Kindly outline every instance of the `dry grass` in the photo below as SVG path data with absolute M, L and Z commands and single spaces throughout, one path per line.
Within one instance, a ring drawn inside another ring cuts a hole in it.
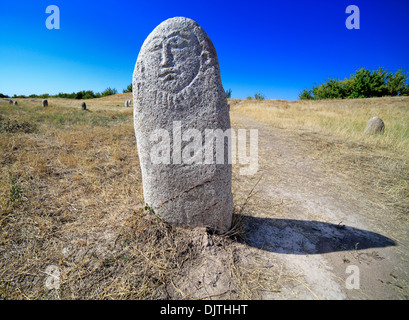
M 17 107 L 0 100 L 0 262 L 0 298 L 5 299 L 210 299 L 216 298 L 251 299 L 265 297 L 265 293 L 279 291 L 283 285 L 300 282 L 299 276 L 288 273 L 280 263 L 245 250 L 252 250 L 244 244 L 246 219 L 242 210 L 252 195 L 252 187 L 247 197 L 236 199 L 237 211 L 232 229 L 227 235 L 211 235 L 202 230 L 186 230 L 169 226 L 143 207 L 141 178 L 132 122 L 132 108 L 123 108 L 123 101 L 131 98 L 129 93 L 86 101 L 88 110 L 82 111 L 79 101 L 64 99 L 49 99 L 49 107 L 41 108 L 41 100 L 20 99 Z M 244 113 L 270 125 L 281 127 L 303 139 L 311 150 L 311 155 L 333 163 L 335 168 L 346 166 L 351 174 L 358 172 L 370 188 L 373 184 L 388 195 L 394 208 L 403 212 L 408 209 L 408 100 L 398 98 L 389 100 L 330 102 L 303 102 L 265 101 L 261 102 L 230 100 L 232 113 Z M 387 125 L 384 136 L 366 137 L 361 133 L 367 119 L 375 115 L 382 117 Z M 47 270 L 49 266 L 56 266 L 60 272 L 58 288 L 50 289 L 44 284 L 51 276 Z M 213 280 L 199 285 L 197 280 L 210 272 L 210 256 L 216 260 Z M 228 276 L 222 290 L 213 287 L 220 271 Z
M 98 240 L 111 237 L 108 232 L 123 226 L 123 221 L 134 215 L 133 211 L 141 206 L 138 197 L 141 191 L 139 171 L 134 169 L 138 162 L 133 135 L 131 110 L 115 110 L 115 119 L 109 116 L 112 108 L 100 108 L 89 111 L 59 106 L 62 102 L 55 103 L 51 100 L 49 108 L 42 108 L 39 103 L 28 101 L 20 101 L 18 107 L 10 108 L 6 105 L 1 105 L 2 118 L 15 121 L 31 123 L 40 129 L 35 133 L 16 132 L 18 133 L 2 132 L 0 147 L 2 153 L 0 179 L 1 249 L 1 279 L 4 298 L 40 298 L 51 293 L 42 285 L 23 287 L 19 283 L 37 283 L 48 264 L 59 265 L 72 264 L 72 268 L 64 268 L 69 282 L 71 272 L 83 272 L 73 261 L 79 260 L 89 271 L 96 262 L 101 262 L 104 258 L 91 258 L 97 256 L 97 251 L 110 243 Z M 63 297 L 97 297 L 91 290 L 83 296 L 78 290 L 72 289 Z M 19 190 L 19 195 L 11 193 L 13 186 Z M 72 258 L 70 250 L 83 257 Z M 115 252 L 114 248 L 106 253 L 110 258 Z M 118 237 L 117 231 L 113 232 L 112 237 Z
M 391 98 L 382 98 L 343 100 L 301 101 L 290 102 L 281 100 L 251 101 L 232 101 L 232 112 L 247 115 L 263 123 L 286 130 L 287 134 L 293 134 L 303 141 L 306 148 L 305 153 L 315 159 L 319 159 L 330 164 L 334 171 L 344 174 L 347 180 L 356 182 L 356 187 L 363 189 L 378 189 L 378 196 L 387 198 L 387 204 L 405 216 L 409 215 L 409 97 L 395 97 Z M 374 116 L 378 116 L 384 120 L 386 132 L 382 135 L 365 135 L 364 130 L 367 121 Z M 384 202 L 373 200 L 383 206 Z
M 239 104 L 233 104 L 232 109 L 236 112 L 247 114 L 262 122 L 270 124 L 280 128 L 291 129 L 311 129 L 330 134 L 369 146 L 384 148 L 400 153 L 404 156 L 409 157 L 409 97 L 394 97 L 392 98 L 385 98 L 309 101 L 299 101 L 291 102 L 280 100 L 250 101 L 244 101 Z M 385 135 L 372 136 L 363 134 L 366 123 L 372 116 L 378 116 L 384 120 L 386 127 Z
M 142 186 L 132 119 L 132 108 L 123 107 L 122 101 L 129 98 L 126 94 L 87 101 L 87 111 L 82 111 L 79 101 L 64 99 L 49 99 L 49 107 L 41 108 L 41 100 L 20 99 L 16 107 L 0 100 L 0 123 L 23 124 L 25 126 L 14 125 L 13 129 L 0 130 L 0 261 L 0 298 L 5 299 L 113 299 L 238 298 L 249 299 L 257 296 L 259 285 L 258 277 L 268 287 L 266 277 L 272 280 L 276 289 L 280 286 L 276 279 L 277 270 L 270 268 L 261 279 L 259 270 L 265 270 L 256 261 L 244 263 L 237 258 L 237 249 L 242 244 L 234 240 L 243 235 L 243 223 L 235 219 L 234 227 L 230 233 L 223 236 L 211 235 L 202 230 L 186 230 L 169 226 L 143 207 Z M 208 291 L 186 292 L 178 288 L 178 279 L 183 279 L 193 270 L 201 270 L 209 250 L 215 249 L 229 268 L 229 289 L 215 294 Z M 60 273 L 57 280 L 58 287 L 46 287 L 46 282 L 53 279 L 49 266 L 55 266 Z M 204 248 L 201 239 L 208 237 L 212 245 Z M 27 126 L 36 130 L 23 130 Z

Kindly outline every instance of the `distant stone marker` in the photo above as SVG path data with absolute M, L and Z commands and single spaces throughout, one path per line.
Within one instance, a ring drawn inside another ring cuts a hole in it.
M 366 127 L 364 131 L 365 134 L 374 134 L 381 133 L 381 135 L 384 131 L 385 126 L 383 120 L 376 116 L 368 120 Z
M 9 104 L 13 104 L 13 101 L 11 100 L 9 100 Z
M 15 101 L 14 100 L 13 105 L 18 105 L 18 103 L 19 102 Z
M 125 107 L 129 107 L 130 105 L 130 100 L 126 100 L 124 104 Z
M 182 17 L 176 17 L 165 21 L 155 28 L 142 45 L 135 67 L 133 78 L 134 125 L 142 174 L 144 200 L 155 212 L 159 216 L 169 223 L 190 227 L 206 227 L 220 234 L 230 229 L 232 220 L 231 165 L 227 155 L 228 144 L 223 135 L 221 143 L 224 150 L 222 156 L 224 163 L 209 161 L 216 159 L 217 150 L 213 147 L 205 162 L 202 142 L 205 141 L 205 130 L 217 130 L 230 133 L 230 119 L 226 95 L 221 82 L 218 60 L 215 48 L 205 32 L 195 21 Z
M 86 103 L 84 102 L 83 101 L 81 105 L 82 109 L 82 110 L 86 110 Z
M 48 106 L 48 101 L 45 99 L 43 99 L 42 102 L 42 106 L 44 107 Z

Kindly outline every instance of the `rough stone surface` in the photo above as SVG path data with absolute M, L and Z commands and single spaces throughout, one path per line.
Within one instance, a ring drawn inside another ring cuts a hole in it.
M 9 104 L 13 104 L 13 101 L 11 100 L 9 100 Z
M 86 110 L 86 103 L 84 102 L 83 101 L 81 105 L 82 109 L 82 110 Z
M 385 126 L 383 120 L 376 116 L 368 120 L 366 127 L 364 131 L 365 134 L 372 134 L 383 133 L 384 131 Z
M 221 164 L 204 164 L 204 152 L 190 164 L 180 159 L 192 143 L 185 134 L 187 129 L 197 129 L 201 133 L 203 144 L 205 140 L 205 129 L 220 129 L 224 132 L 231 127 L 227 100 L 221 81 L 218 60 L 214 46 L 205 32 L 195 21 L 180 16 L 165 21 L 155 28 L 142 45 L 136 64 L 133 77 L 134 124 L 143 182 L 144 201 L 161 217 L 169 223 L 190 227 L 206 227 L 220 233 L 227 231 L 231 226 L 232 215 L 231 166 L 227 160 L 227 138 L 224 142 L 225 161 Z M 170 162 L 157 164 L 152 162 L 152 147 L 160 138 L 152 140 L 152 132 L 158 129 L 166 130 L 170 137 Z M 180 129 L 175 129 L 175 122 L 180 124 Z
M 15 101 L 14 100 L 13 105 L 18 105 L 18 103 L 19 102 Z
M 48 106 L 48 101 L 45 99 L 43 99 L 42 102 L 42 106 L 44 107 Z
M 130 100 L 126 100 L 124 104 L 125 107 L 129 107 L 130 105 Z

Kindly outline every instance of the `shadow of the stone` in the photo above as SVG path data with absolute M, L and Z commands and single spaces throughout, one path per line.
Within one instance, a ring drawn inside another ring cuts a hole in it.
M 249 245 L 267 251 L 285 254 L 320 254 L 340 251 L 359 250 L 371 248 L 378 248 L 396 245 L 396 242 L 387 237 L 377 233 L 340 224 L 334 224 L 323 222 L 307 220 L 281 219 L 263 218 L 247 216 L 243 216 L 245 224 L 246 242 Z

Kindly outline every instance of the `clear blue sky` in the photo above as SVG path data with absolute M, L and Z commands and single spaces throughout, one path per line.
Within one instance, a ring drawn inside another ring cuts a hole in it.
M 224 89 L 232 88 L 232 98 L 243 98 L 258 92 L 270 99 L 281 99 L 296 100 L 301 90 L 331 78 L 344 79 L 362 67 L 373 70 L 381 66 L 394 73 L 401 66 L 409 73 L 409 0 L 301 0 L 271 1 L 247 0 L 243 1 L 209 0 L 124 1 L 52 0 L 43 1 L 39 0 L 2 0 L 0 7 L 0 93 L 9 95 L 69 92 L 84 90 L 103 91 L 106 87 L 116 88 L 120 93 L 131 82 L 133 70 L 141 45 L 149 33 L 160 23 L 168 18 L 179 16 L 191 18 L 200 24 L 214 43 L 218 54 Z M 357 5 L 360 10 L 360 30 L 348 30 L 344 23 L 349 15 L 344 12 L 348 5 Z M 47 30 L 45 23 L 49 14 L 45 12 L 47 5 L 57 5 L 60 10 L 60 30 Z

